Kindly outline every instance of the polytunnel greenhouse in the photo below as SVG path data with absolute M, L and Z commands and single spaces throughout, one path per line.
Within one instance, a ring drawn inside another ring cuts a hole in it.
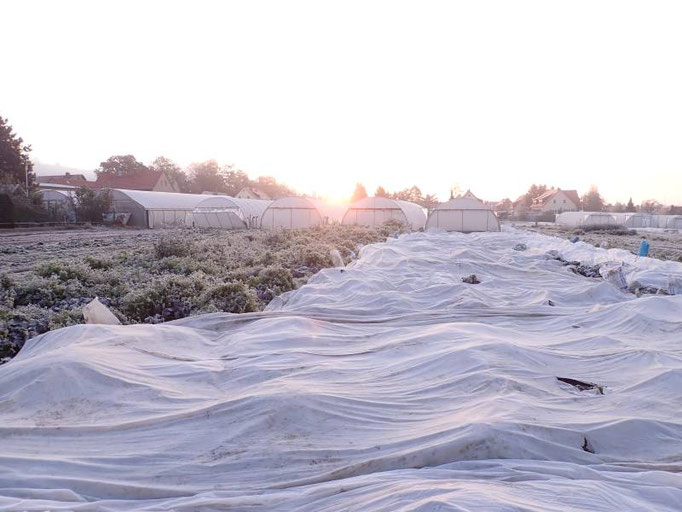
M 414 203 L 382 197 L 367 197 L 359 200 L 349 206 L 346 211 L 342 219 L 342 224 L 353 224 L 371 227 L 377 227 L 391 220 L 397 221 L 408 226 L 413 230 L 419 230 L 424 228 L 426 221 L 426 215 L 422 207 Z
M 202 196 L 206 198 L 198 204 L 193 211 L 186 216 L 186 226 L 193 227 L 231 229 L 259 228 L 261 217 L 271 201 L 237 198 L 226 196 Z
M 618 224 L 630 228 L 646 228 L 653 227 L 653 219 L 651 215 L 644 213 L 627 212 L 625 213 L 613 213 L 612 215 Z
M 186 226 L 186 217 L 203 201 L 207 199 L 207 195 L 117 189 L 111 189 L 112 211 L 116 217 L 120 214 L 127 214 L 128 218 L 126 224 L 130 226 L 152 228 L 159 228 L 173 226 Z
M 578 212 L 565 212 L 558 215 L 556 219 L 557 224 L 567 227 L 603 226 L 613 226 L 624 225 L 624 220 L 617 220 L 615 216 L 609 213 L 601 212 L 588 212 L 580 211 Z
M 340 207 L 328 204 L 322 200 L 305 197 L 285 197 L 274 201 L 268 205 L 261 218 L 261 228 L 266 229 L 274 229 L 281 228 L 288 229 L 309 228 L 341 221 L 343 213 Z
M 658 215 L 654 216 L 655 220 L 652 227 L 656 227 L 668 229 L 682 229 L 682 215 Z
M 73 200 L 73 192 L 69 191 L 59 190 L 44 189 L 38 191 L 44 207 L 53 218 L 55 219 L 67 221 L 73 221 L 76 219 Z
M 440 204 L 431 212 L 426 223 L 426 229 L 435 228 L 439 228 L 448 231 L 462 232 L 466 233 L 473 232 L 500 231 L 500 224 L 494 212 L 486 205 L 473 197 L 459 197 Z

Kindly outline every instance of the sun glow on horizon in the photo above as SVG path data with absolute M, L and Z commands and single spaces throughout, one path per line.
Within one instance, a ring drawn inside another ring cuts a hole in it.
M 340 205 L 348 204 L 350 202 L 350 198 L 346 195 L 342 196 L 328 195 L 318 194 L 318 196 L 329 204 Z

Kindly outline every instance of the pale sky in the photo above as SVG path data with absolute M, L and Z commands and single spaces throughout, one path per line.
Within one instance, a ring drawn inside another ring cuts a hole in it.
M 445 200 L 453 184 L 490 200 L 519 196 L 534 182 L 585 192 L 594 183 L 610 202 L 656 198 L 666 204 L 682 204 L 682 4 L 678 1 L 383 1 L 184 1 L 0 1 L 0 113 L 33 148 L 33 159 L 91 170 L 112 154 L 132 154 L 145 163 L 162 154 L 183 165 L 213 158 L 224 164 L 233 163 L 253 176 L 269 174 L 305 192 L 337 197 L 350 195 L 356 181 L 363 182 L 371 194 L 378 184 L 392 191 L 415 184 Z

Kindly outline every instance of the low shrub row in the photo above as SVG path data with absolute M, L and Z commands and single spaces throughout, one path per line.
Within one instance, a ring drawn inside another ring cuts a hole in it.
M 124 323 L 157 323 L 208 312 L 221 311 L 239 313 L 261 310 L 276 296 L 301 286 L 312 275 L 323 268 L 331 266 L 330 251 L 336 248 L 347 262 L 355 258 L 361 246 L 383 240 L 400 228 L 392 225 L 376 230 L 359 227 L 334 225 L 315 229 L 276 232 L 254 231 L 176 230 L 150 234 L 134 249 L 99 255 L 86 240 L 73 247 L 74 254 L 89 252 L 86 256 L 59 259 L 36 265 L 31 271 L 12 276 L 0 275 L 0 360 L 15 355 L 28 338 L 52 329 L 83 322 L 81 307 L 97 296 Z

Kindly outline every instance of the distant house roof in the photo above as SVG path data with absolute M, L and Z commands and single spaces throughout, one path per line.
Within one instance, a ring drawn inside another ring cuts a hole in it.
M 557 191 L 557 189 L 551 189 L 546 191 L 540 195 L 533 198 L 533 202 L 541 203 L 543 204 L 553 196 Z
M 67 173 L 60 175 L 48 175 L 36 176 L 36 182 L 40 184 L 50 184 L 80 187 L 84 186 L 90 188 L 94 185 L 94 182 L 89 182 L 83 174 L 72 174 L 67 172 Z
M 473 194 L 469 188 L 463 195 L 459 196 L 460 197 L 470 199 L 474 199 L 480 201 L 481 201 L 478 197 Z
M 456 198 L 452 198 L 449 200 L 458 199 L 463 199 L 475 201 L 479 203 L 484 206 L 485 206 L 486 203 L 473 194 L 470 190 L 467 190 L 464 194 L 460 195 L 459 194 Z
M 235 197 L 242 198 L 246 196 L 250 198 L 265 200 L 271 200 L 271 197 L 267 193 L 262 190 L 258 188 L 252 187 L 243 187 L 238 193 Z
M 109 174 L 100 174 L 94 184 L 96 188 L 108 188 L 149 191 L 153 190 L 159 180 L 163 175 L 163 171 L 157 171 L 149 170 L 140 172 L 133 174 L 120 176 Z
M 493 204 L 492 206 L 494 211 L 506 211 L 512 208 L 514 203 L 510 200 L 508 199 L 504 199 L 506 200 L 499 201 Z
M 576 190 L 562 190 L 567 196 L 570 200 L 574 202 L 577 207 L 581 206 L 580 205 L 580 199 L 578 194 Z
M 152 191 L 155 187 L 163 175 L 163 171 L 144 171 L 129 175 L 121 175 L 103 174 L 99 175 L 96 181 L 87 181 L 83 175 L 73 175 L 67 174 L 63 175 L 43 176 L 38 176 L 37 181 L 41 184 L 62 185 L 76 187 L 85 187 L 95 189 L 101 189 L 105 188 L 118 189 Z
M 65 174 L 57 175 L 48 175 L 36 176 L 36 181 L 40 183 L 50 183 L 67 184 L 71 183 L 65 183 L 66 181 L 71 182 L 77 182 L 88 181 L 83 174 L 73 174 L 66 172 Z
M 559 192 L 563 192 L 575 205 L 576 207 L 580 207 L 580 200 L 578 194 L 576 190 L 563 190 L 558 188 L 556 189 L 551 189 L 538 196 L 533 199 L 533 206 L 540 207 L 544 206 L 553 196 Z

